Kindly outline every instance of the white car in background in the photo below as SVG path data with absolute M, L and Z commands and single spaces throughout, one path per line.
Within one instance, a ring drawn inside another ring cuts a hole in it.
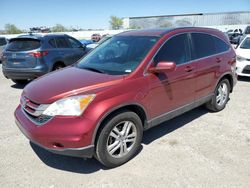
M 236 50 L 237 60 L 236 67 L 236 71 L 239 76 L 246 76 L 250 77 L 250 35 L 247 35 L 239 45 Z

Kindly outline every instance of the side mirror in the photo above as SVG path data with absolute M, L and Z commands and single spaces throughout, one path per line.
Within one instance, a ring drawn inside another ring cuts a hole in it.
M 82 44 L 78 47 L 81 48 L 85 51 L 86 49 L 86 45 L 84 44 Z
M 149 72 L 154 73 L 167 72 L 171 72 L 175 70 L 176 68 L 176 63 L 172 62 L 159 62 L 155 67 L 151 67 L 147 70 L 149 70 Z

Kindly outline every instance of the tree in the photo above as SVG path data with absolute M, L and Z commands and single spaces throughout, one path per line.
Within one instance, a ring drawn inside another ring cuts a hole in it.
M 23 32 L 19 29 L 13 24 L 5 24 L 5 32 L 8 34 L 19 34 Z
M 115 16 L 111 16 L 110 19 L 109 23 L 110 23 L 112 29 L 116 30 L 121 28 L 123 24 L 123 20 L 120 18 Z
M 51 28 L 51 31 L 54 32 L 65 32 L 69 30 L 64 26 L 60 24 L 56 24 L 55 26 Z

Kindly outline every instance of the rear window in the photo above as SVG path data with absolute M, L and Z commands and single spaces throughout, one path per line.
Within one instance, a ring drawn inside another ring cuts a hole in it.
M 7 45 L 6 50 L 9 51 L 16 51 L 14 52 L 21 51 L 27 51 L 36 49 L 40 47 L 40 45 L 41 45 L 39 40 L 33 39 L 27 39 L 21 38 L 23 39 L 17 39 L 11 40 L 9 44 Z
M 7 43 L 5 38 L 0 38 L 0 46 L 6 45 L 6 43 Z

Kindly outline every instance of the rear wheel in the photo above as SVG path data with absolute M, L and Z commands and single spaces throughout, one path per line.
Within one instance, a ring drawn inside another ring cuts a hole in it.
M 220 111 L 224 109 L 227 103 L 229 98 L 230 88 L 230 84 L 228 80 L 226 79 L 224 79 L 220 81 L 215 90 L 214 95 L 211 101 L 209 101 L 206 105 L 206 107 L 210 110 L 211 110 L 215 112 Z
M 62 63 L 58 63 L 54 65 L 53 70 L 53 71 L 61 69 L 65 67 L 66 66 Z
M 28 80 L 20 80 L 12 79 L 13 82 L 17 84 L 27 84 L 28 82 Z
M 136 113 L 128 111 L 125 111 L 112 117 L 105 123 L 104 127 L 100 133 L 97 143 L 96 148 L 96 158 L 103 164 L 107 167 L 115 167 L 121 165 L 125 163 L 135 156 L 140 147 L 143 133 L 142 123 L 140 119 Z

